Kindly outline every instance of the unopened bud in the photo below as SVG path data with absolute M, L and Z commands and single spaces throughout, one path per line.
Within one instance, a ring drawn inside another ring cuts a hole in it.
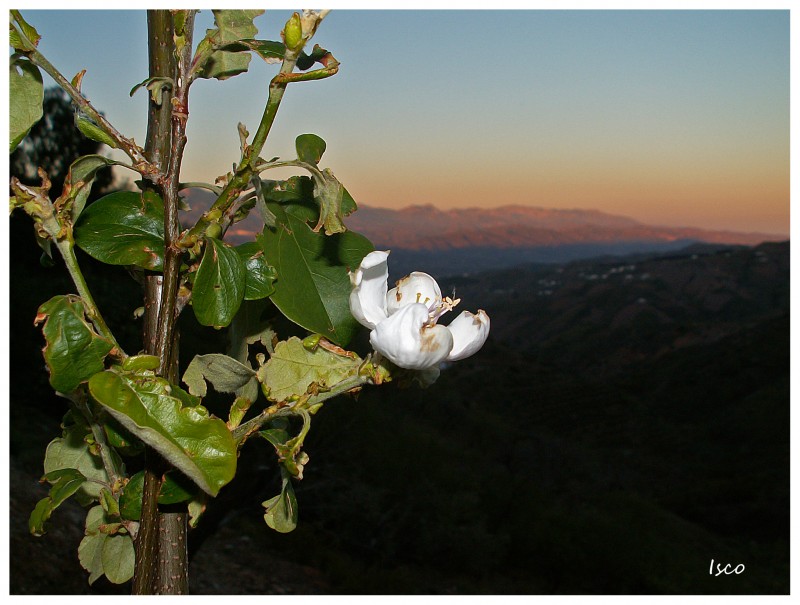
M 295 52 L 299 52 L 302 48 L 304 44 L 302 32 L 302 24 L 299 14 L 295 12 L 287 22 L 284 29 L 283 34 L 284 42 L 288 50 Z

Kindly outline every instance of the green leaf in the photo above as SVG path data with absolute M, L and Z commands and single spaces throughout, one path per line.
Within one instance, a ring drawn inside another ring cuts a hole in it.
M 127 520 L 137 521 L 141 519 L 141 515 L 144 480 L 144 471 L 140 471 L 131 477 L 121 493 L 119 500 L 120 515 Z M 166 505 L 183 502 L 192 499 L 196 494 L 196 487 L 192 489 L 193 485 L 187 485 L 188 480 L 182 475 L 174 471 L 168 471 L 165 475 L 159 494 L 158 503 Z
M 135 564 L 135 551 L 133 541 L 129 534 L 115 534 L 107 537 L 102 546 L 101 555 L 102 566 L 105 574 L 109 581 L 114 584 L 121 584 L 129 580 L 133 577 Z
M 81 133 L 88 138 L 94 141 L 105 144 L 112 148 L 118 148 L 117 142 L 107 133 L 94 122 L 82 114 L 76 114 L 75 118 L 76 126 Z
M 148 78 L 134 86 L 131 90 L 129 94 L 131 97 L 135 94 L 137 90 L 143 87 L 149 90 L 152 102 L 159 107 L 162 103 L 163 90 L 168 90 L 174 87 L 174 83 L 171 77 L 157 76 Z
M 344 188 L 329 169 L 323 169 L 322 174 L 322 179 L 314 178 L 314 197 L 320 207 L 319 219 L 313 231 L 318 231 L 323 227 L 328 236 L 346 231 L 343 221 L 343 212 L 342 207 Z
M 255 242 L 248 242 L 234 248 L 240 256 L 246 270 L 244 300 L 256 300 L 268 297 L 275 292 L 274 283 L 277 277 L 277 272 L 267 261 L 262 248 Z
M 73 225 L 82 212 L 94 181 L 95 175 L 101 169 L 117 163 L 100 155 L 87 155 L 79 158 L 71 164 L 65 184 L 69 186 L 65 192 L 67 200 L 71 200 L 72 205 L 71 216 Z
M 43 114 L 43 84 L 42 77 L 37 67 L 27 60 L 12 56 L 10 63 L 9 86 L 9 116 L 10 138 L 10 152 L 14 151 L 19 144 L 27 135 L 34 124 L 40 120 Z
M 295 141 L 298 160 L 316 165 L 318 164 L 326 149 L 326 144 L 324 140 L 318 136 L 313 134 L 304 134 L 298 136 Z
M 50 472 L 43 477 L 53 485 L 48 496 L 38 502 L 29 519 L 29 531 L 36 536 L 42 536 L 45 532 L 45 524 L 49 519 L 53 511 L 62 503 L 71 496 L 76 493 L 87 479 L 78 469 L 66 468 Z
M 144 471 L 140 471 L 132 476 L 124 487 L 119 499 L 120 514 L 122 518 L 129 520 L 138 521 L 141 517 L 142 500 L 143 496 Z
M 223 47 L 228 44 L 251 38 L 257 34 L 257 29 L 253 23 L 254 18 L 264 13 L 264 10 L 213 10 L 216 28 L 207 30 L 205 39 L 201 42 L 201 46 L 205 43 L 217 48 Z M 233 52 L 226 50 L 215 50 L 206 61 L 199 72 L 200 77 L 223 80 L 247 71 L 251 57 L 249 53 Z M 198 53 L 202 50 L 199 46 Z
M 347 378 L 357 373 L 362 360 L 354 354 L 350 356 L 339 355 L 321 347 L 311 351 L 304 347 L 302 341 L 296 337 L 292 337 L 286 341 L 278 343 L 272 356 L 258 371 L 258 377 L 269 390 L 269 399 L 278 402 L 287 400 L 293 395 L 304 395 L 312 384 L 323 390 L 330 388 Z
M 207 392 L 206 381 L 210 382 L 218 392 L 227 393 L 235 393 L 248 399 L 252 402 L 258 397 L 258 382 L 256 378 L 256 372 L 248 366 L 234 359 L 223 354 L 208 354 L 206 355 L 197 355 L 192 359 L 183 376 L 183 381 L 188 387 L 191 394 L 201 397 L 205 397 Z
M 364 256 L 374 249 L 372 245 L 365 237 L 351 231 L 327 237 L 312 230 L 305 220 L 317 218 L 306 206 L 270 203 L 269 207 L 276 217 L 275 228 L 266 228 L 256 239 L 264 250 L 268 261 L 276 268 L 279 278 L 275 283 L 275 292 L 270 298 L 282 313 L 289 319 L 312 332 L 318 332 L 339 345 L 346 346 L 360 327 L 350 313 L 349 298 L 352 287 L 347 270 L 357 268 Z
M 158 356 L 146 354 L 140 354 L 138 355 L 130 356 L 122 361 L 122 368 L 127 371 L 146 370 L 157 370 L 160 364 L 160 360 Z
M 118 518 L 120 514 L 118 502 L 109 489 L 103 488 L 101 491 L 100 503 L 106 513 L 114 518 Z
M 74 230 L 76 244 L 93 258 L 112 265 L 134 265 L 159 272 L 163 269 L 164 243 L 164 221 L 163 202 L 157 194 L 150 192 L 139 193 L 127 191 L 120 191 L 105 196 L 92 204 L 84 210 Z
M 207 238 L 204 253 L 196 274 L 192 290 L 192 305 L 196 316 L 200 324 L 208 326 L 221 327 L 229 325 L 239 308 L 244 297 L 246 279 L 244 263 L 235 249 L 223 242 L 214 238 Z
M 104 431 L 109 445 L 121 454 L 127 456 L 135 456 L 143 453 L 144 449 L 144 444 L 132 435 L 117 422 L 112 419 L 109 419 L 103 426 Z
M 182 390 L 160 377 L 118 373 L 114 371 L 106 371 L 94 375 L 89 382 L 89 390 L 93 398 L 107 409 L 111 415 L 133 434 L 160 453 L 167 461 L 190 478 L 203 490 L 213 496 L 234 477 L 236 466 L 236 446 L 231 434 L 222 420 L 211 416 L 205 408 L 199 405 L 185 406 L 175 393 Z
M 229 415 L 228 422 L 226 423 L 231 430 L 239 426 L 244 417 L 251 406 L 252 402 L 248 397 L 237 397 L 234 401 L 229 411 Z
M 18 32 L 12 27 L 10 29 L 10 45 L 17 50 L 34 50 L 41 38 L 41 36 L 36 29 L 25 21 L 20 12 L 16 10 L 11 10 L 11 16 L 17 23 L 22 32 L 32 45 L 23 41 Z
M 206 509 L 207 496 L 201 492 L 187 504 L 187 508 L 189 516 L 189 525 L 191 528 L 195 528 L 199 522 L 200 518 Z
M 197 492 L 197 487 L 192 484 L 182 475 L 174 471 L 168 471 L 165 475 L 159 492 L 158 503 L 166 505 L 179 503 L 187 501 L 193 498 Z
M 243 39 L 224 47 L 227 50 L 235 51 L 248 50 L 252 50 L 268 64 L 277 63 L 281 62 L 284 57 L 286 48 L 282 42 L 270 41 L 251 39 Z
M 35 324 L 44 321 L 43 332 L 46 342 L 43 352 L 50 374 L 50 384 L 56 391 L 67 393 L 77 388 L 79 384 L 87 380 L 94 374 L 104 369 L 104 359 L 113 348 L 113 344 L 96 333 L 91 323 L 86 319 L 84 305 L 79 297 L 72 295 L 60 295 L 54 297 L 39 307 Z
M 91 454 L 86 438 L 91 432 L 90 428 L 83 421 L 78 423 L 64 426 L 63 436 L 50 442 L 46 450 L 44 462 L 45 477 L 57 477 L 56 473 L 63 472 L 70 473 L 74 471 L 80 473 L 86 480 L 75 492 L 76 499 L 83 505 L 91 501 L 99 498 L 103 484 L 108 484 L 109 479 L 100 457 Z
M 266 510 L 265 511 L 264 519 L 269 527 L 280 533 L 288 533 L 292 531 L 296 528 L 298 519 L 298 507 L 293 487 L 289 478 L 284 475 L 281 492 L 280 494 L 262 503 Z
M 88 580 L 90 585 L 104 574 L 102 553 L 105 542 L 109 536 L 104 533 L 100 532 L 100 525 L 110 522 L 101 506 L 95 506 L 89 510 L 86 518 L 85 529 L 85 535 L 80 544 L 78 550 L 80 565 L 91 574 Z

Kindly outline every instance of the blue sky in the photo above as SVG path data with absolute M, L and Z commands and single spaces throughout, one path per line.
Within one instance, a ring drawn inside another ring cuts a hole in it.
M 340 73 L 328 80 L 290 85 L 263 157 L 293 157 L 294 136 L 310 131 L 320 135 L 329 143 L 323 163 L 331 168 L 360 204 L 394 207 L 430 203 L 445 207 L 494 206 L 517 204 L 562 208 L 595 208 L 659 224 L 789 233 L 789 11 L 372 11 L 334 10 L 323 22 L 314 41 L 331 51 L 341 63 Z M 86 67 L 83 90 L 120 130 L 144 143 L 146 95 L 127 96 L 132 86 L 147 77 L 145 11 L 30 11 L 22 11 L 43 36 L 40 49 L 68 78 Z M 212 182 L 238 159 L 238 121 L 254 132 L 263 108 L 268 83 L 276 68 L 254 58 L 250 72 L 224 82 L 200 81 L 191 90 L 188 148 L 182 178 Z M 256 20 L 260 39 L 276 39 L 291 10 L 270 11 Z M 198 15 L 196 42 L 213 22 L 210 10 Z

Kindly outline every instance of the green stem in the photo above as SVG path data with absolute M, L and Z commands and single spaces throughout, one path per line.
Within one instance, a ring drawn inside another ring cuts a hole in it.
M 84 304 L 87 315 L 102 336 L 112 343 L 117 352 L 112 350 L 112 354 L 123 359 L 127 356 L 115 338 L 102 316 L 89 290 L 88 285 L 80 269 L 77 258 L 74 252 L 74 243 L 69 239 L 54 240 L 58 249 L 64 261 L 68 271 Z
M 234 439 L 240 447 L 249 436 L 273 419 L 284 416 L 297 415 L 311 407 L 334 397 L 370 383 L 370 377 L 365 375 L 357 375 L 348 378 L 334 385 L 330 390 L 310 397 L 300 409 L 289 407 L 279 407 L 279 403 L 266 409 L 257 416 L 235 428 L 232 433 Z
M 203 182 L 181 182 L 179 185 L 179 190 L 183 190 L 191 188 L 200 188 L 205 189 L 214 193 L 218 196 L 222 193 L 223 189 L 220 187 Z
M 46 237 L 56 244 L 80 297 L 83 301 L 86 313 L 100 334 L 113 344 L 112 354 L 123 359 L 127 356 L 106 324 L 91 294 L 87 283 L 80 269 L 78 261 L 74 253 L 74 242 L 70 224 L 60 219 L 53 203 L 47 195 L 51 183 L 40 167 L 40 174 L 44 181 L 43 187 L 39 188 L 24 185 L 15 178 L 11 178 L 11 187 L 16 197 L 26 201 L 20 204 L 43 232 L 42 237 Z
M 210 209 L 203 215 L 193 227 L 180 238 L 178 245 L 189 248 L 193 247 L 211 222 L 217 222 L 210 217 L 220 217 L 227 212 L 238 196 L 248 185 L 253 174 L 257 160 L 273 124 L 288 83 L 279 81 L 279 77 L 289 74 L 294 70 L 298 56 L 298 52 L 292 52 L 287 49 L 278 75 L 273 78 L 270 84 L 268 100 L 265 109 L 251 145 L 247 147 L 243 153 L 238 167 L 221 193 Z
M 124 475 L 111 454 L 111 447 L 108 442 L 105 432 L 102 425 L 98 423 L 87 404 L 85 392 L 81 391 L 70 397 L 70 399 L 87 421 L 90 427 L 95 441 L 98 445 L 100 449 L 100 456 L 109 479 L 112 492 L 113 492 L 113 487 L 119 485 L 120 477 Z

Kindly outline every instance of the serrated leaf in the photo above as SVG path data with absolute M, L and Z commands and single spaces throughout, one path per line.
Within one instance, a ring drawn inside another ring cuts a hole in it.
M 246 278 L 244 265 L 240 256 L 234 249 L 225 243 L 214 238 L 207 238 L 204 253 L 196 274 L 192 290 L 192 304 L 195 315 L 200 323 L 207 326 L 222 327 L 229 325 L 239 308 L 244 297 Z
M 315 384 L 322 389 L 330 388 L 357 372 L 362 360 L 356 356 L 351 357 L 338 355 L 321 347 L 311 351 L 304 347 L 302 341 L 296 337 L 292 337 L 286 341 L 278 343 L 272 356 L 258 371 L 259 380 L 269 389 L 269 399 L 278 402 L 286 400 L 293 395 L 304 395 L 311 385 Z
M 211 416 L 205 408 L 199 405 L 185 406 L 174 393 L 182 389 L 160 377 L 118 373 L 114 371 L 106 371 L 94 375 L 89 382 L 89 390 L 93 398 L 107 409 L 109 413 L 129 431 L 156 450 L 171 464 L 191 479 L 202 489 L 213 496 L 234 477 L 236 466 L 236 445 L 231 434 L 222 420 Z
M 163 203 L 160 197 L 152 192 L 139 193 L 127 191 L 120 191 L 108 195 L 98 200 L 85 209 L 75 227 L 74 232 L 76 244 L 92 257 L 105 263 L 115 265 L 135 265 L 145 269 L 159 271 L 163 270 L 164 242 L 164 220 Z
M 268 261 L 277 271 L 279 278 L 275 283 L 275 292 L 269 297 L 287 318 L 310 331 L 320 333 L 330 340 L 345 347 L 360 327 L 350 313 L 349 298 L 352 287 L 347 270 L 357 268 L 365 255 L 373 250 L 372 244 L 364 237 L 351 231 L 331 236 L 315 233 L 306 221 L 315 219 L 312 208 L 303 205 L 269 203 L 269 207 L 276 217 L 275 228 L 266 228 L 256 239 L 264 250 Z
M 79 297 L 72 295 L 60 295 L 54 297 L 39 307 L 36 319 L 37 324 L 44 320 L 43 333 L 47 344 L 43 352 L 50 374 L 50 384 L 56 391 L 67 393 L 73 390 L 96 373 L 103 370 L 105 358 L 113 348 L 113 344 L 98 334 L 90 322 L 86 319 L 84 305 Z
M 55 509 L 78 490 L 87 479 L 78 469 L 67 468 L 54 471 L 45 475 L 45 479 L 53 485 L 47 497 L 39 501 L 29 518 L 29 531 L 36 536 L 42 536 L 45 532 L 45 524 L 49 519 Z
M 19 144 L 27 135 L 34 124 L 40 120 L 43 114 L 43 84 L 42 77 L 37 67 L 27 60 L 12 57 L 10 63 L 9 86 L 9 116 L 10 138 L 10 152 L 14 151 Z
M 207 392 L 206 381 L 210 382 L 218 392 L 227 393 L 235 393 L 248 399 L 252 402 L 258 397 L 258 382 L 256 378 L 256 372 L 248 366 L 224 354 L 196 355 L 187 367 L 182 379 L 188 387 L 191 394 L 201 397 L 205 397 Z
M 245 281 L 244 300 L 256 300 L 268 297 L 275 291 L 274 283 L 277 278 L 277 271 L 268 263 L 263 250 L 256 242 L 248 242 L 234 248 L 240 256 L 246 270 Z
M 281 494 L 261 503 L 266 508 L 264 518 L 268 526 L 279 533 L 288 533 L 292 531 L 296 528 L 298 520 L 298 507 L 293 487 L 290 480 L 285 477 L 282 486 Z
M 326 143 L 322 138 L 314 134 L 304 134 L 298 136 L 295 141 L 297 156 L 299 160 L 305 162 L 317 165 L 326 149 Z
M 206 38 L 212 46 L 219 48 L 231 43 L 238 42 L 244 39 L 250 39 L 257 34 L 257 29 L 253 23 L 254 18 L 264 13 L 264 10 L 213 10 L 216 28 L 207 30 Z M 226 50 L 216 50 L 210 56 L 200 70 L 200 77 L 223 80 L 247 71 L 251 57 L 249 52 L 233 52 Z
M 78 130 L 85 136 L 93 141 L 105 144 L 112 148 L 118 148 L 118 144 L 112 137 L 96 124 L 88 118 L 80 114 L 77 114 L 75 119 Z
M 135 551 L 133 541 L 130 535 L 126 534 L 116 534 L 107 537 L 102 546 L 101 556 L 102 566 L 105 574 L 109 581 L 114 584 L 121 584 L 129 580 L 133 577 L 135 564 Z

